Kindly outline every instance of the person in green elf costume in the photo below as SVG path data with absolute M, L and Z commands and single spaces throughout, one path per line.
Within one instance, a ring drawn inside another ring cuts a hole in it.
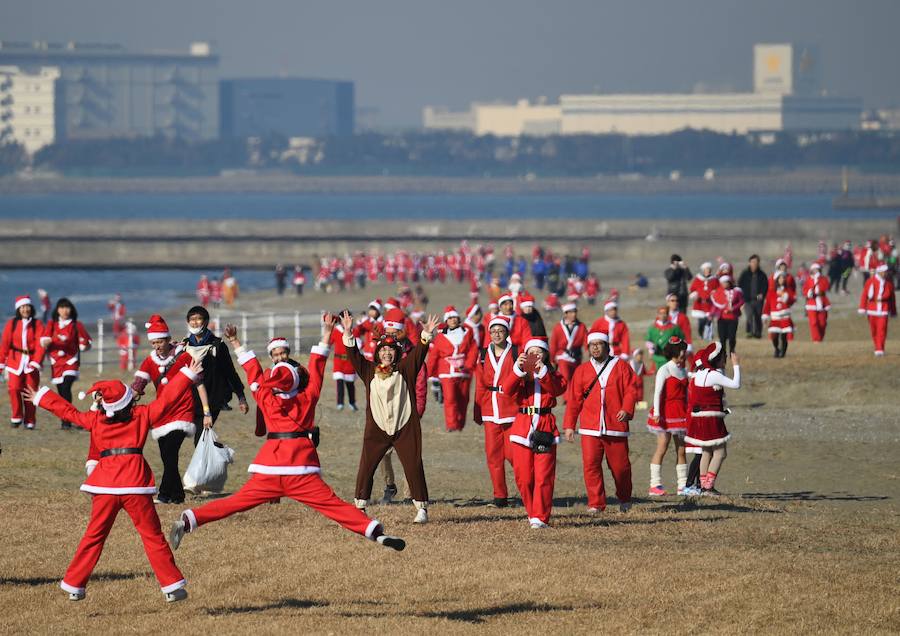
M 667 306 L 660 306 L 657 311 L 657 317 L 648 330 L 647 341 L 647 347 L 652 356 L 657 370 L 667 362 L 667 358 L 663 354 L 663 349 L 671 337 L 676 336 L 683 340 L 685 339 L 685 335 L 680 327 L 670 321 L 669 312 Z

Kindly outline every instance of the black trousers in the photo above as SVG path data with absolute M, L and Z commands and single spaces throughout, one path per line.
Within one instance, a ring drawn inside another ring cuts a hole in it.
M 58 392 L 61 397 L 68 402 L 72 404 L 72 386 L 77 378 L 70 376 L 65 376 L 60 384 L 57 385 Z M 61 424 L 63 428 L 71 428 L 71 423 L 61 419 Z
M 347 396 L 349 404 L 355 405 L 355 383 L 342 380 L 337 380 L 337 404 L 342 405 L 344 402 L 344 389 L 346 385 Z
M 762 334 L 762 312 L 763 302 L 759 300 L 749 300 L 746 305 L 746 330 L 747 334 L 755 338 L 760 338 Z
M 723 354 L 727 356 L 729 352 L 735 352 L 737 336 L 738 320 L 734 319 L 725 319 L 719 318 L 717 323 L 719 339 L 723 347 Z
M 185 438 L 185 432 L 177 430 L 164 435 L 158 441 L 161 457 L 163 464 L 163 474 L 158 487 L 160 497 L 166 498 L 175 503 L 182 503 L 185 497 L 179 469 L 179 454 L 181 446 Z

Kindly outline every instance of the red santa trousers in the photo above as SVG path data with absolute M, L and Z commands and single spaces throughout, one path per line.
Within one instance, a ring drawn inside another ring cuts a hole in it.
M 270 475 L 253 473 L 249 481 L 237 492 L 231 496 L 213 501 L 202 506 L 185 512 L 191 523 L 191 531 L 199 526 L 222 519 L 239 512 L 243 512 L 281 497 L 288 497 L 308 506 L 352 532 L 371 538 L 372 533 L 379 524 L 353 505 L 339 498 L 318 474 L 296 475 Z
M 469 398 L 470 378 L 440 378 L 442 388 L 444 403 L 445 426 L 448 431 L 460 431 L 464 429 Z
M 888 316 L 868 316 L 870 331 L 875 351 L 884 353 L 888 327 Z
M 828 315 L 826 311 L 807 311 L 811 338 L 813 342 L 820 342 L 824 340 L 827 325 Z
M 512 462 L 512 444 L 509 439 L 509 431 L 512 424 L 498 424 L 491 422 L 483 422 L 485 441 L 485 451 L 488 469 L 493 488 L 493 497 L 497 499 L 508 499 L 508 491 L 506 481 L 505 462 Z
M 100 557 L 106 539 L 113 526 L 119 510 L 124 508 L 130 517 L 143 542 L 145 551 L 163 592 L 170 592 L 185 586 L 184 577 L 176 565 L 173 554 L 162 532 L 159 519 L 150 494 L 125 494 L 121 495 L 93 494 L 91 517 L 84 535 L 66 572 L 61 587 L 68 592 L 83 592 L 90 576 Z
M 26 385 L 37 391 L 39 383 L 39 374 L 35 371 L 26 374 L 16 375 L 12 373 L 8 374 L 8 389 L 10 398 L 11 416 L 11 422 L 15 424 L 24 423 L 35 423 L 36 419 L 36 408 L 31 400 L 25 400 L 22 395 L 22 391 Z
M 517 486 L 529 519 L 537 519 L 548 524 L 552 509 L 552 503 L 555 481 L 556 455 L 556 446 L 553 446 L 549 453 L 536 454 L 529 448 L 517 443 L 511 443 L 514 474 Z
M 605 454 L 608 467 L 613 477 L 616 488 L 616 496 L 621 503 L 630 502 L 632 491 L 632 479 L 628 440 L 624 437 L 605 436 L 597 437 L 582 434 L 581 439 L 584 479 L 586 488 L 589 507 L 605 510 L 606 504 L 606 497 L 602 467 L 603 458 Z

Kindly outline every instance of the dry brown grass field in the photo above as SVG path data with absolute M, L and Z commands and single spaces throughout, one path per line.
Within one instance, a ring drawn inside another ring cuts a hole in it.
M 411 504 L 373 505 L 368 511 L 409 542 L 405 552 L 393 553 L 348 532 L 292 501 L 268 505 L 205 527 L 186 538 L 176 557 L 190 584 L 187 602 L 165 605 L 128 517 L 120 515 L 82 603 L 69 603 L 57 584 L 87 523 L 88 497 L 78 492 L 88 440 L 84 432 L 65 432 L 43 411 L 36 431 L 2 429 L 0 464 L 0 633 L 473 633 L 626 633 L 897 633 L 900 629 L 900 528 L 895 490 L 900 486 L 899 324 L 892 324 L 887 358 L 873 359 L 865 320 L 856 316 L 854 297 L 836 297 L 826 343 L 814 346 L 797 311 L 798 334 L 785 360 L 773 360 L 770 342 L 739 338 L 745 387 L 730 393 L 732 441 L 718 486 L 727 497 L 687 501 L 675 497 L 647 500 L 649 458 L 655 439 L 643 429 L 647 413 L 639 411 L 632 425 L 631 452 L 637 501 L 632 511 L 622 515 L 614 505 L 597 517 L 586 514 L 579 447 L 572 443 L 560 447 L 552 529 L 530 531 L 520 505 L 502 511 L 487 507 L 491 491 L 484 461 L 482 431 L 470 422 L 462 434 L 443 433 L 441 408 L 430 401 L 424 421 L 425 465 L 433 502 L 428 525 L 413 526 Z M 318 409 L 324 477 L 344 499 L 351 499 L 364 417 L 334 409 L 334 385 L 328 380 Z M 636 269 L 659 270 L 660 266 L 610 260 L 597 263 L 605 288 L 616 284 L 623 292 L 623 314 L 639 343 L 660 299 L 661 278 L 654 278 L 649 293 L 627 292 L 625 282 Z M 237 452 L 227 488 L 235 491 L 247 478 L 246 468 L 258 446 L 251 417 L 225 412 L 216 429 Z M 307 293 L 300 309 L 362 307 L 369 296 L 390 294 L 385 285 L 341 298 Z M 467 298 L 467 288 L 451 285 L 429 289 L 433 310 Z M 297 308 L 296 300 L 259 294 L 241 300 L 244 307 Z M 182 506 L 158 506 L 164 528 L 177 518 Z M 673 455 L 663 463 L 664 485 L 674 488 Z M 144 453 L 156 471 L 162 466 L 152 441 Z M 3 390 L 0 417 L 6 422 L 9 400 Z M 599 310 L 586 307 L 581 319 L 592 322 Z M 181 455 L 184 468 L 191 454 L 187 443 Z M 169 312 L 177 325 L 181 310 Z

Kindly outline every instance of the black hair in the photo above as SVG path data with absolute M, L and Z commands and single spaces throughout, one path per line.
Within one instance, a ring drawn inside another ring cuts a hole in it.
M 682 351 L 686 351 L 687 347 L 687 343 L 683 340 L 679 340 L 678 343 L 669 342 L 664 345 L 663 350 L 663 355 L 667 360 L 671 360 L 677 357 Z
M 196 305 L 189 309 L 186 315 L 186 322 L 193 315 L 199 315 L 203 317 L 205 323 L 208 324 L 210 320 L 210 315 L 206 308 L 200 305 Z
M 749 257 L 748 262 L 754 260 L 752 259 L 760 260 L 760 259 L 759 255 L 754 253 Z
M 134 399 L 127 406 L 114 412 L 113 417 L 107 417 L 108 422 L 119 423 L 131 421 L 133 415 Z M 103 408 L 101 404 L 101 408 Z
M 70 316 L 71 320 L 76 321 L 78 320 L 77 310 L 72 302 L 66 297 L 61 297 L 57 302 L 51 315 L 51 319 L 54 323 L 59 320 L 59 309 L 62 307 L 68 307 L 70 310 Z
M 672 254 L 671 258 L 671 262 L 677 262 L 682 260 L 679 254 Z

